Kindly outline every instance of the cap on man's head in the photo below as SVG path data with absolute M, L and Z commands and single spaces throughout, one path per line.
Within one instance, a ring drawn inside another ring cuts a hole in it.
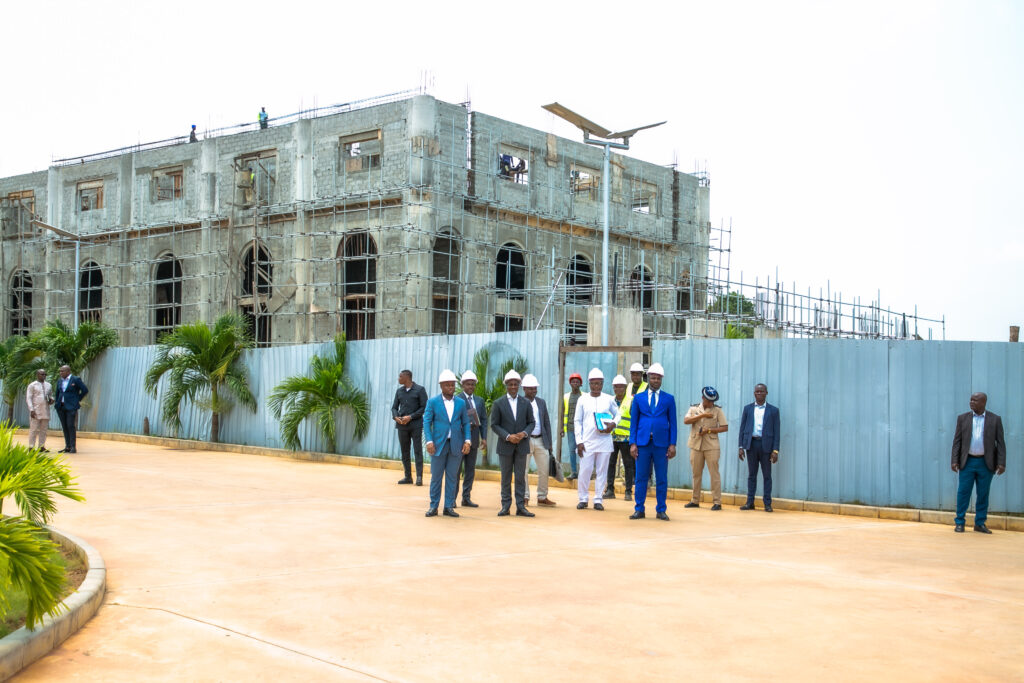
M 643 373 L 644 369 L 642 364 L 638 362 L 635 362 L 630 366 L 629 371 L 630 373 L 637 372 Z
M 715 388 L 711 386 L 705 386 L 702 391 L 702 396 L 707 400 L 713 402 L 718 401 L 719 395 Z
M 470 370 L 466 370 L 462 375 L 461 379 L 464 383 L 467 380 L 472 380 L 477 381 L 478 379 L 474 372 Z
M 598 368 L 594 368 L 588 372 L 588 380 L 601 379 L 603 380 L 604 378 L 603 372 Z
M 665 373 L 664 369 L 660 363 L 654 363 L 649 367 L 647 371 L 648 375 L 658 375 L 663 377 Z
M 503 381 L 507 382 L 510 380 L 520 380 L 522 379 L 518 372 L 517 373 L 514 369 L 510 369 L 506 374 Z
M 538 379 L 532 374 L 525 374 L 522 379 L 521 386 L 524 388 L 538 388 L 539 384 Z
M 616 375 L 612 381 L 612 385 L 615 386 L 620 385 L 624 386 L 629 384 L 623 375 L 619 374 L 620 375 Z
M 582 383 L 582 378 L 581 374 L 577 372 L 572 372 L 569 377 L 569 382 L 573 379 L 577 379 L 581 381 Z
M 450 382 L 454 382 L 458 380 L 455 375 L 450 369 L 444 369 L 440 374 L 438 381 L 439 383 Z

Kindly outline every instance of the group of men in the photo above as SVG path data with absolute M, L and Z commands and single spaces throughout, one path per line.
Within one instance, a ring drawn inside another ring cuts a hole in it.
M 68 365 L 64 365 L 59 368 L 56 396 L 50 383 L 46 381 L 46 370 L 38 369 L 35 375 L 36 379 L 28 385 L 26 392 L 26 402 L 28 407 L 30 424 L 29 433 L 29 447 L 36 448 L 43 452 L 49 452 L 45 446 L 52 405 L 55 409 L 63 431 L 64 447 L 57 452 L 76 453 L 77 417 L 81 400 L 90 392 L 80 377 L 73 375 Z

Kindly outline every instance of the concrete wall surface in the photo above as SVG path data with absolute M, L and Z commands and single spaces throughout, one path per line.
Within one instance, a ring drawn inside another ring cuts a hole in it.
M 765 382 L 769 389 L 768 401 L 780 408 L 782 423 L 780 459 L 774 470 L 774 495 L 781 498 L 953 510 L 957 477 L 950 469 L 950 453 L 956 415 L 966 411 L 972 391 L 988 392 L 988 408 L 1003 417 L 1007 449 L 1007 473 L 993 481 L 991 511 L 1024 512 L 1024 465 L 1021 461 L 1024 401 L 1024 345 L 1003 343 L 848 340 L 698 340 L 654 341 L 653 359 L 666 366 L 665 390 L 677 396 L 681 454 L 670 463 L 669 482 L 671 486 L 691 486 L 683 416 L 705 385 L 716 386 L 731 429 L 722 436 L 721 473 L 725 492 L 746 492 L 747 466 L 737 458 L 739 422 L 744 404 L 751 402 L 754 383 Z M 370 432 L 362 442 L 351 438 L 352 421 L 347 412 L 340 415 L 338 453 L 399 458 L 390 409 L 400 369 L 409 368 L 432 396 L 437 391 L 436 378 L 442 369 L 467 370 L 476 351 L 487 345 L 498 363 L 516 352 L 523 356 L 540 382 L 554 422 L 559 420 L 558 331 L 391 338 L 348 343 L 348 375 L 369 394 L 372 407 Z M 160 419 L 159 401 L 142 392 L 143 378 L 157 347 L 124 347 L 106 352 L 84 376 L 92 391 L 81 417 L 81 430 L 141 433 L 144 416 L 149 418 L 153 435 L 174 436 L 173 430 Z M 265 408 L 266 397 L 281 378 L 307 372 L 311 355 L 329 353 L 329 343 L 251 350 L 244 355 L 251 386 L 261 406 L 255 414 L 236 406 L 222 419 L 221 440 L 232 443 L 281 447 L 278 424 Z M 616 353 L 587 352 L 567 354 L 566 373 L 600 367 L 608 378 L 621 371 Z M 186 404 L 180 437 L 208 439 L 209 414 Z M 300 431 L 303 449 L 323 451 L 323 445 L 310 424 Z M 16 421 L 27 425 L 25 401 L 16 403 Z M 50 427 L 60 428 L 55 414 Z

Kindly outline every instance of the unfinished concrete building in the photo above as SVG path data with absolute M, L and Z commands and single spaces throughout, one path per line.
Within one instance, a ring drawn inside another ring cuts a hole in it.
M 708 261 L 709 187 L 705 177 L 613 154 L 610 178 L 601 178 L 601 150 L 423 95 L 401 94 L 285 117 L 264 130 L 254 125 L 209 132 L 194 143 L 179 139 L 57 161 L 48 170 L 0 179 L 3 246 L 0 262 L 4 308 L 3 334 L 25 334 L 50 319 L 101 320 L 119 333 L 123 345 L 144 345 L 181 322 L 212 319 L 229 310 L 247 314 L 260 346 L 323 341 L 344 330 L 349 339 L 558 328 L 566 343 L 584 343 L 587 333 L 587 308 L 600 300 L 601 182 L 610 182 L 613 303 L 641 310 L 645 337 L 686 334 L 687 311 L 704 307 Z

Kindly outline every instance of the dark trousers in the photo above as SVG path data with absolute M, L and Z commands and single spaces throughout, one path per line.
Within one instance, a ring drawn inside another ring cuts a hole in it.
M 630 449 L 628 441 L 613 441 L 613 450 L 609 462 L 608 476 L 607 480 L 609 490 L 614 487 L 615 476 L 617 471 L 617 461 L 621 454 L 625 472 L 624 484 L 627 491 L 631 491 L 634 485 L 636 461 L 632 457 L 629 452 Z
M 459 467 L 462 463 L 462 453 L 452 449 L 451 441 L 446 439 L 439 449 L 431 456 L 431 475 L 429 491 L 430 499 L 430 508 L 437 508 L 440 501 L 443 483 L 444 495 L 444 508 L 454 507 L 457 491 Z
M 411 477 L 411 469 L 410 444 L 415 454 L 416 470 L 417 477 L 422 477 L 423 466 L 422 439 L 422 423 L 399 426 L 397 428 L 402 460 L 406 477 Z
M 760 467 L 763 480 L 763 501 L 765 505 L 770 505 L 772 500 L 772 472 L 771 453 L 764 448 L 760 438 L 752 438 L 750 448 L 746 450 L 746 459 L 748 468 L 747 491 L 747 504 L 752 506 L 756 493 L 758 468 Z
M 512 480 L 514 474 L 515 482 L 515 500 L 517 508 L 525 508 L 526 482 L 527 468 L 529 452 L 506 455 L 499 455 L 501 478 L 501 504 L 502 508 L 510 507 L 512 499 Z
M 463 478 L 462 483 L 462 499 L 467 500 L 471 499 L 471 492 L 475 477 L 476 464 L 479 447 L 473 447 L 467 455 L 463 456 L 462 464 L 463 468 L 461 474 Z M 456 489 L 458 489 L 458 478 L 457 483 Z
M 959 472 L 959 478 L 957 496 L 956 524 L 965 524 L 965 517 L 970 501 L 972 490 L 975 486 L 977 487 L 974 525 L 983 525 L 987 519 L 989 503 L 989 493 L 994 473 L 987 468 L 983 457 L 968 457 L 965 465 Z
M 56 410 L 62 428 L 64 441 L 65 445 L 65 449 L 71 450 L 76 449 L 77 421 L 77 410 L 66 410 L 58 406 Z
M 651 445 L 638 446 L 638 457 L 636 461 L 636 487 L 634 499 L 636 512 L 644 512 L 649 478 L 651 469 L 655 471 L 656 489 L 656 512 L 665 512 L 667 508 L 667 470 L 668 464 L 667 447 L 658 447 Z

